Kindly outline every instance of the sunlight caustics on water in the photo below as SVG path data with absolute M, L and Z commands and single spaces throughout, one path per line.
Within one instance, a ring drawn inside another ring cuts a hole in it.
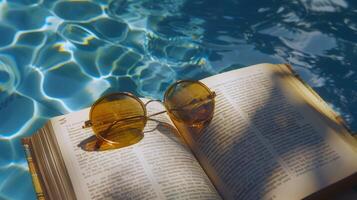
M 291 63 L 295 69 L 334 109 L 341 113 L 353 129 L 357 130 L 357 77 L 356 73 L 357 59 L 357 6 L 354 0 L 285 0 L 273 1 L 223 0 L 145 0 L 141 1 L 127 0 L 0 0 L 0 199 L 34 199 L 35 197 L 27 165 L 20 142 L 20 138 L 31 134 L 45 123 L 50 117 L 74 111 L 88 106 L 103 94 L 116 91 L 128 91 L 140 96 L 160 98 L 168 85 L 179 79 L 199 79 L 228 70 L 263 62 L 278 63 Z

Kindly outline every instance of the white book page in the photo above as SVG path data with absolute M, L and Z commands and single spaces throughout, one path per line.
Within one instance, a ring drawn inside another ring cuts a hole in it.
M 224 199 L 247 199 L 288 200 L 301 199 L 357 171 L 357 160 L 356 154 L 349 145 L 341 139 L 335 129 L 331 127 L 324 121 L 319 112 L 307 105 L 301 94 L 295 90 L 288 80 L 294 78 L 289 74 L 276 70 L 277 66 L 262 64 L 225 73 L 201 80 L 217 93 L 215 113 L 211 123 L 204 132 L 198 134 L 191 130 L 178 126 L 185 139 L 198 158 L 201 164 Z
M 151 121 L 148 121 L 144 137 L 139 143 L 124 148 L 106 151 L 94 151 L 90 152 L 82 150 L 78 145 L 80 142 L 93 135 L 92 129 L 82 129 L 83 122 L 88 119 L 89 108 L 81 111 L 58 117 L 51 120 L 59 146 L 76 194 L 77 199 L 179 199 L 220 199 L 220 197 L 197 161 L 189 149 L 175 134 L 173 129 Z M 170 123 L 166 115 L 162 115 L 155 118 L 162 122 Z M 153 112 L 164 109 L 159 104 L 151 107 L 149 112 Z

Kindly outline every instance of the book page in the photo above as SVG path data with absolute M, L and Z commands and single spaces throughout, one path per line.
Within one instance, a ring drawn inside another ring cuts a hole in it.
M 144 138 L 138 143 L 124 148 L 104 151 L 86 151 L 81 148 L 79 144 L 94 135 L 91 129 L 82 129 L 82 126 L 88 118 L 89 108 L 85 110 L 54 118 L 51 122 L 69 174 L 76 194 L 77 199 L 174 199 L 220 199 L 220 197 L 197 161 L 189 149 L 180 139 L 176 134 L 173 126 L 167 126 L 170 122 L 165 114 L 154 118 L 160 122 L 148 121 L 144 131 Z M 149 112 L 150 113 L 164 109 L 160 104 L 150 107 Z
M 202 132 L 175 122 L 176 125 L 189 145 L 193 150 L 201 164 L 224 199 L 263 199 L 272 200 L 301 199 L 356 172 L 357 168 L 356 152 L 338 136 L 337 129 L 325 121 L 323 114 L 306 102 L 303 96 L 292 84 L 291 79 L 295 79 L 292 74 L 279 69 L 284 66 L 262 64 L 225 73 L 201 80 L 217 93 L 215 113 L 212 121 L 208 127 Z

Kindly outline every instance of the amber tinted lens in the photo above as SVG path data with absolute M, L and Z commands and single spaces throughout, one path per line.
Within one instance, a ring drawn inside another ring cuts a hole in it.
M 119 147 L 124 147 L 136 143 L 141 140 L 143 136 L 142 132 L 145 126 L 146 122 L 146 112 L 144 106 L 140 101 L 140 100 L 134 97 L 129 94 L 121 93 L 113 94 L 104 97 L 99 100 L 93 105 L 90 116 L 92 123 L 92 127 L 97 137 L 113 144 Z
M 206 87 L 202 83 L 195 81 L 182 81 L 175 84 L 169 88 L 165 95 L 165 100 L 164 98 L 165 105 L 171 115 L 173 115 L 176 119 L 192 125 L 202 123 L 212 118 L 214 107 L 214 100 L 212 92 Z

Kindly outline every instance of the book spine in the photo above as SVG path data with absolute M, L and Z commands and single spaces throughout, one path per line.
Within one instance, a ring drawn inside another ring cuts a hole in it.
M 38 200 L 44 200 L 46 199 L 42 188 L 38 172 L 35 161 L 33 160 L 31 147 L 30 143 L 31 144 L 30 138 L 23 138 L 22 141 L 23 146 L 25 151 L 26 159 L 28 163 L 29 169 L 30 175 L 31 173 L 32 180 L 36 194 Z
M 341 115 L 340 115 L 329 106 L 326 103 L 315 91 L 315 90 L 308 85 L 300 76 L 297 72 L 296 73 L 290 64 L 285 64 L 294 76 L 310 91 L 316 98 L 320 100 L 325 106 L 333 115 L 338 123 L 341 125 L 352 135 L 357 134 L 353 132 L 349 127 Z

